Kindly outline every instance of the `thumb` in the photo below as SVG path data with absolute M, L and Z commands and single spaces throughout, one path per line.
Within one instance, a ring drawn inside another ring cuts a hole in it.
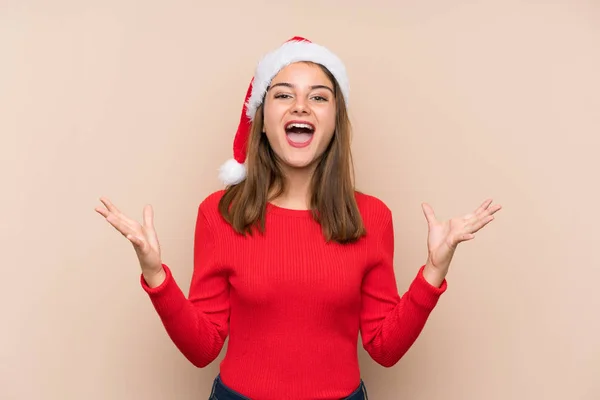
M 425 203 L 421 204 L 424 215 L 429 225 L 430 225 L 436 222 L 436 217 L 434 212 L 432 208 L 429 204 Z

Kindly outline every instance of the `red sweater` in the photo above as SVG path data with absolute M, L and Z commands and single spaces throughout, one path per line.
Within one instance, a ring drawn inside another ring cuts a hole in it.
M 440 296 L 446 289 L 446 281 L 438 288 L 425 281 L 420 268 L 406 293 L 400 298 L 397 288 L 393 265 L 394 237 L 391 211 L 375 197 L 357 193 L 356 197 L 368 234 L 358 242 L 347 245 L 325 242 L 319 224 L 313 220 L 309 211 L 284 209 L 268 203 L 265 235 L 246 237 L 236 234 L 220 215 L 217 208 L 222 190 L 207 197 L 198 207 L 194 251 L 194 269 L 188 298 L 183 293 L 165 264 L 167 278 L 159 287 L 151 288 L 141 281 L 170 337 L 178 348 L 195 366 L 205 367 L 219 355 L 225 340 L 229 336 L 226 354 L 220 366 L 221 377 L 225 385 L 254 400 L 338 399 L 349 395 L 361 383 L 357 351 L 359 330 L 363 346 L 374 360 L 385 367 L 394 366 L 416 340 Z

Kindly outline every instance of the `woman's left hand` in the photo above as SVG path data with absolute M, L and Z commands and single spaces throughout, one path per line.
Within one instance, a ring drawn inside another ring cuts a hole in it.
M 491 206 L 493 199 L 488 199 L 481 204 L 474 212 L 445 221 L 438 221 L 432 208 L 429 204 L 423 202 L 422 207 L 428 226 L 428 238 L 427 242 L 428 250 L 428 257 L 424 272 L 425 277 L 432 285 L 439 286 L 445 278 L 455 251 L 459 243 L 473 239 L 476 233 L 494 219 L 494 214 L 502 208 L 500 205 Z

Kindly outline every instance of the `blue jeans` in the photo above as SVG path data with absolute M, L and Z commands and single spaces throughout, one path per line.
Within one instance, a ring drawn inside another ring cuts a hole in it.
M 252 400 L 248 398 L 228 387 L 221 381 L 220 376 L 218 376 L 214 379 L 212 390 L 210 396 L 208 400 Z M 349 396 L 338 400 L 368 400 L 366 388 L 363 381 L 361 380 L 359 387 L 352 393 Z M 282 394 L 282 399 L 286 397 Z

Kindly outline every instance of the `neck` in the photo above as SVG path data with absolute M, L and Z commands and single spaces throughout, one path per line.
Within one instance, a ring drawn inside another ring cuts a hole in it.
M 311 180 L 314 169 L 312 168 L 307 168 L 305 169 L 287 169 L 284 171 L 285 175 L 286 185 L 285 191 L 278 197 L 272 200 L 272 203 L 280 207 L 294 209 L 310 209 Z

